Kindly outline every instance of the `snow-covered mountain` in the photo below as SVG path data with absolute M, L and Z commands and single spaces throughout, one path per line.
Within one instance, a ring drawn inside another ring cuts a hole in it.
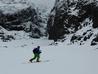
M 31 0 L 0 0 L 0 24 L 1 28 L 0 38 L 4 40 L 8 40 L 17 38 L 15 36 L 16 32 L 13 31 L 20 31 L 20 35 L 22 30 L 23 31 L 27 32 L 29 36 L 35 38 L 39 38 L 42 36 L 46 36 L 48 31 L 49 40 L 50 39 L 56 40 L 59 39 L 68 43 L 72 43 L 71 44 L 75 43 L 79 43 L 80 45 L 85 44 L 87 43 L 91 45 L 95 45 L 98 44 L 98 24 L 97 20 L 98 22 L 97 16 L 98 18 L 97 11 L 98 13 L 97 7 L 98 9 L 98 1 L 94 0 L 49 0 L 51 1 L 45 0 L 42 1 L 38 0 L 35 1 Z M 13 32 L 14 34 L 15 35 L 11 35 Z M 7 33 L 4 32 L 8 31 L 7 32 Z M 2 29 L 3 27 L 3 31 Z M 11 33 L 8 33 L 9 32 Z
M 51 11 L 50 16 L 48 21 L 48 25 L 47 25 L 48 27 L 49 39 L 57 40 L 58 39 L 63 39 L 68 42 L 71 43 L 79 43 L 80 45 L 83 44 L 89 43 L 90 45 L 94 45 L 98 44 L 98 21 L 97 23 L 98 19 L 97 20 L 98 16 L 98 1 L 94 0 L 56 0 L 55 5 Z
M 8 32 L 15 30 L 18 31 L 24 30 L 24 31 L 28 32 L 31 37 L 38 38 L 41 36 L 45 35 L 46 29 L 47 14 L 49 13 L 49 9 L 47 12 L 47 9 L 51 6 L 53 5 L 48 5 L 48 8 L 47 6 L 43 6 L 43 4 L 42 3 L 44 2 L 41 3 L 40 4 L 38 0 L 37 1 L 31 0 L 0 0 L 0 26 L 2 26 L 1 28 L 2 31 L 1 32 L 1 37 L 0 36 L 1 40 L 3 35 L 4 38 L 4 34 L 7 34 L 5 33 L 4 33 L 6 31 L 2 30 L 2 29 L 2 27 L 6 29 L 5 30 L 8 30 Z M 3 34 L 2 32 L 3 31 Z

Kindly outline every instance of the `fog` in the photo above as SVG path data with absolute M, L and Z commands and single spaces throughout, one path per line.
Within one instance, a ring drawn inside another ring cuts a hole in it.
M 55 0 L 34 0 L 34 4 L 39 7 L 46 7 L 51 9 L 53 7 Z

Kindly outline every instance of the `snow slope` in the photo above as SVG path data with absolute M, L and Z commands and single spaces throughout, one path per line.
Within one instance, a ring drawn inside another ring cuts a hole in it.
M 54 5 L 55 0 L 42 0 L 44 1 L 39 0 L 33 1 L 35 0 L 0 0 L 0 10 L 3 11 L 4 14 L 11 13 L 9 14 L 14 13 L 18 11 L 26 8 L 30 6 L 32 6 L 34 9 L 35 7 L 43 10 L 47 10 L 48 14 L 50 12 Z
M 10 42 L 0 42 L 0 74 L 98 74 L 98 54 L 97 45 L 96 47 L 92 47 L 88 45 L 84 46 L 85 45 L 80 46 L 76 45 L 66 45 L 66 43 L 61 43 L 59 42 L 57 46 L 53 45 L 48 45 L 54 41 L 50 41 L 46 39 L 48 38 L 35 39 L 31 39 L 26 37 L 27 38 L 18 39 L 14 41 L 14 40 Z M 49 62 L 33 63 L 32 64 L 28 63 L 27 64 L 28 60 L 32 57 L 32 49 L 38 45 L 40 45 L 42 50 L 41 59 L 42 61 L 49 60 Z
M 27 8 L 32 4 L 32 8 L 34 5 L 34 4 L 27 1 L 25 0 L 20 1 L 22 0 L 10 0 L 4 1 L 6 0 L 1 0 L 0 3 L 0 11 L 1 11 L 5 14 L 12 14 L 23 9 Z

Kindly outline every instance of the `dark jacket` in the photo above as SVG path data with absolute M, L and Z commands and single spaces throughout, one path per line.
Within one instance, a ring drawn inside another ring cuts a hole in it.
M 33 53 L 37 53 L 40 54 L 41 52 L 42 51 L 38 48 L 34 48 L 33 51 Z

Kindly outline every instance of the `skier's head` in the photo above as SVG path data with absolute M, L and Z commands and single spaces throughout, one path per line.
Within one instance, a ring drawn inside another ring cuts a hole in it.
M 40 48 L 40 46 L 37 46 L 37 48 Z

